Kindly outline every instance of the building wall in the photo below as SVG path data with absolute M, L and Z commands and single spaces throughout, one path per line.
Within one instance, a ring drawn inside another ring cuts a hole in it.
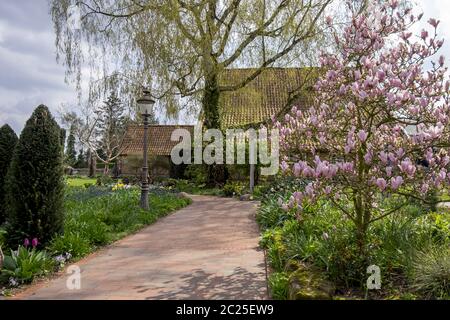
M 148 164 L 149 168 L 149 173 L 151 178 L 170 177 L 170 156 L 154 156 L 149 158 Z M 121 158 L 121 175 L 135 175 L 137 176 L 141 174 L 143 162 L 143 155 L 133 154 L 132 155 L 128 155 Z

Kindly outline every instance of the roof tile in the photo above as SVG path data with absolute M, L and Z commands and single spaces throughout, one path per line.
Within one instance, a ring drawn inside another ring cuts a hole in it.
M 306 94 L 303 94 L 310 84 L 313 77 L 310 77 L 312 68 L 268 68 L 250 82 L 243 88 L 233 91 L 225 91 L 220 94 L 219 101 L 222 128 L 237 127 L 267 121 L 273 115 L 277 115 L 281 112 L 289 105 L 293 103 L 306 105 Z M 220 74 L 219 81 L 220 86 L 226 86 L 238 84 L 252 74 L 257 69 L 247 68 L 242 69 L 226 69 Z M 300 90 L 301 94 L 297 98 L 293 100 L 295 96 Z
M 193 134 L 194 126 L 190 125 L 149 125 L 149 129 L 148 133 L 149 143 L 148 149 L 149 155 L 170 155 L 171 151 L 175 145 L 179 144 L 179 141 L 171 141 L 171 134 L 176 129 L 185 129 L 189 131 L 192 137 Z M 144 130 L 143 126 L 138 126 L 134 125 L 128 127 L 123 142 L 125 148 L 122 155 L 142 153 L 143 148 L 143 142 Z

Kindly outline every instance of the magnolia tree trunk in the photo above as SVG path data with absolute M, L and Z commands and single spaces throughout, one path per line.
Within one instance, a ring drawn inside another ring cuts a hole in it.
M 363 188 L 353 191 L 353 200 L 354 212 L 356 231 L 356 236 L 360 257 L 362 258 L 366 257 L 367 233 L 371 218 L 372 200 L 370 196 L 365 193 Z

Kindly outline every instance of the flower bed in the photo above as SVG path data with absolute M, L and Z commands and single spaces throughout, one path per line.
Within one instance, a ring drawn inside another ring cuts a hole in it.
M 399 299 L 431 298 L 446 299 L 450 297 L 450 215 L 449 211 L 431 212 L 426 208 L 412 203 L 394 215 L 376 222 L 369 230 L 367 261 L 361 264 L 355 239 L 356 233 L 352 223 L 340 215 L 339 210 L 335 208 L 324 198 L 315 205 L 307 206 L 299 216 L 295 210 L 283 210 L 279 203 L 289 199 L 293 191 L 286 187 L 277 193 L 270 191 L 263 201 L 257 217 L 263 232 L 261 244 L 267 251 L 267 255 L 272 271 L 269 280 L 273 297 L 279 299 L 306 295 L 296 293 L 294 284 L 302 281 L 296 276 L 306 272 L 319 273 L 323 279 L 320 285 L 329 281 L 334 285 L 331 294 L 335 298 L 366 298 Z M 381 271 L 381 290 L 367 290 L 366 281 L 369 276 L 364 268 L 370 265 L 378 265 Z M 323 291 L 314 291 L 319 293 L 318 297 L 323 297 Z M 301 271 L 294 266 L 300 266 Z

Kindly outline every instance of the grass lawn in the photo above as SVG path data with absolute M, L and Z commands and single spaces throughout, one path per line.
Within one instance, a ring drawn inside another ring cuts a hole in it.
M 96 179 L 94 178 L 87 178 L 89 177 L 81 178 L 80 177 L 74 178 L 68 177 L 67 180 L 69 187 L 84 187 L 86 183 L 87 184 L 90 184 L 95 185 L 96 183 Z

